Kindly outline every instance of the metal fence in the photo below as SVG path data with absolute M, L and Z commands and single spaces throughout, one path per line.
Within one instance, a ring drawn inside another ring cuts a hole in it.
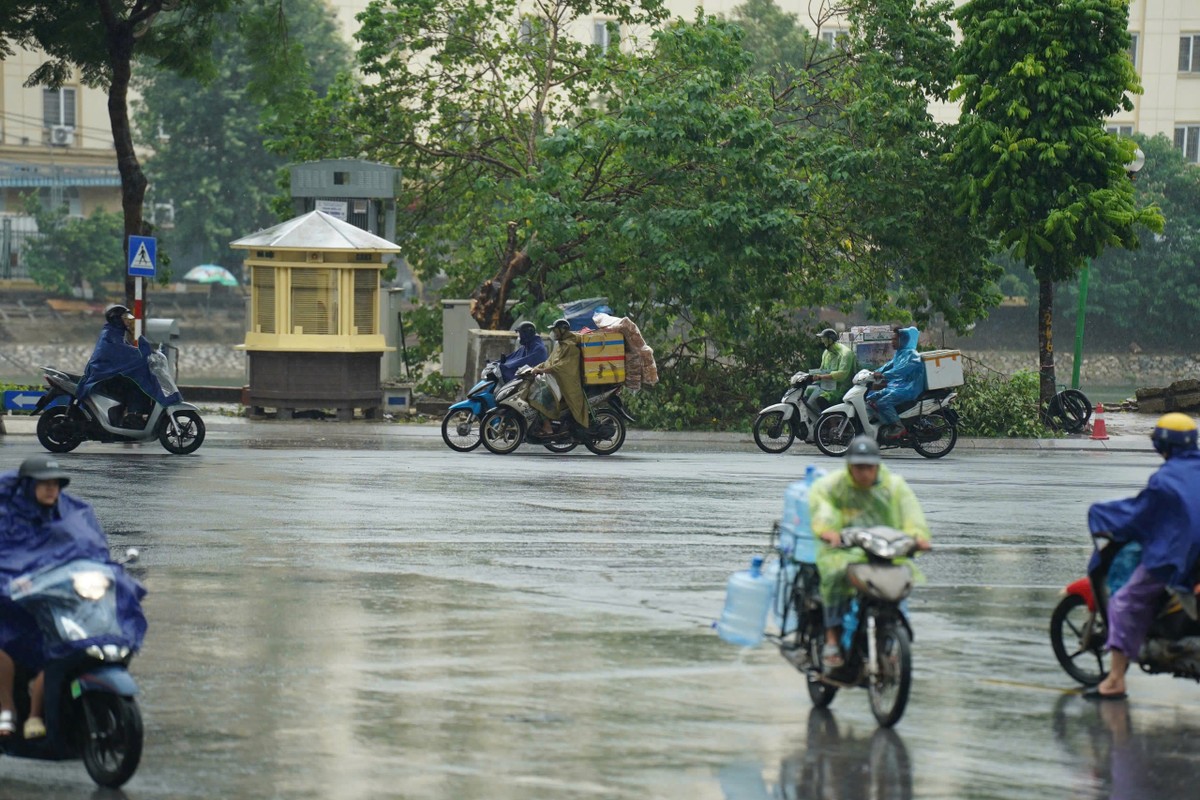
M 30 278 L 23 256 L 26 246 L 41 234 L 36 232 L 14 229 L 13 217 L 0 217 L 0 279 Z

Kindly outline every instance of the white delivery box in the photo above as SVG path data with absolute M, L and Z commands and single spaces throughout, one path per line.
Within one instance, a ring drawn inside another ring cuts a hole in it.
M 925 368 L 927 387 L 930 390 L 946 388 L 962 385 L 964 381 L 962 356 L 960 350 L 934 350 L 919 353 Z

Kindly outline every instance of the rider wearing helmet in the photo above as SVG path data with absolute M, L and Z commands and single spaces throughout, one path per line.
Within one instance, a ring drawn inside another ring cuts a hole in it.
M 80 558 L 111 564 L 107 541 L 89 504 L 62 491 L 71 481 L 55 455 L 39 454 L 24 460 L 19 469 L 0 474 L 0 583 L 7 584 L 14 578 Z M 42 714 L 42 678 L 40 671 L 45 658 L 41 633 L 32 616 L 6 596 L 0 596 L 0 740 L 15 735 L 16 711 L 13 694 L 14 661 L 39 674 L 31 683 L 31 711 L 23 729 L 26 740 L 46 735 Z M 116 566 L 112 565 L 117 578 L 117 605 L 123 633 L 131 648 L 139 647 L 147 627 L 138 602 L 146 591 Z
M 1107 646 L 1111 655 L 1111 671 L 1099 685 L 1085 696 L 1095 699 L 1116 699 L 1126 697 L 1125 676 L 1130 659 L 1136 659 L 1168 587 L 1188 594 L 1195 591 L 1197 563 L 1200 559 L 1200 452 L 1197 448 L 1197 424 L 1191 417 L 1180 413 L 1169 413 L 1159 418 L 1151 437 L 1153 447 L 1166 461 L 1149 479 L 1146 487 L 1135 497 L 1093 504 L 1087 512 L 1090 532 L 1107 534 L 1115 542 L 1141 545 L 1141 561 L 1128 580 L 1109 600 Z
M 552 420 L 560 419 L 564 410 L 568 410 L 578 425 L 586 428 L 589 424 L 588 407 L 582 384 L 582 374 L 579 338 L 571 329 L 570 324 L 566 319 L 557 319 L 551 327 L 551 336 L 557 344 L 548 359 L 533 369 L 536 374 L 544 374 L 550 379 L 553 395 L 551 403 L 531 396 L 530 405 L 542 415 L 542 436 L 553 435 Z
M 130 428 L 144 428 L 147 414 L 153 407 L 154 402 L 170 405 L 180 400 L 178 393 L 166 395 L 149 369 L 146 359 L 153 351 L 151 345 L 144 337 L 132 338 L 134 315 L 124 305 L 114 304 L 105 310 L 105 323 L 78 385 L 76 397 L 80 402 L 95 390 L 122 403 L 108 422 Z
M 840 342 L 837 332 L 830 328 L 826 328 L 816 335 L 824 350 L 822 354 L 820 367 L 813 374 L 823 379 L 805 390 L 805 400 L 816 404 L 817 409 L 822 410 L 832 403 L 840 401 L 851 386 L 853 376 L 858 371 L 858 363 L 854 351 L 848 346 Z
M 869 436 L 859 435 L 852 440 L 846 453 L 846 469 L 833 471 L 813 484 L 809 497 L 812 532 L 818 539 L 816 564 L 820 575 L 820 592 L 824 610 L 826 642 L 822 652 L 822 664 L 827 669 L 836 669 L 844 663 L 840 647 L 842 622 L 852 591 L 846 578 L 846 570 L 852 564 L 866 562 L 866 553 L 859 547 L 845 548 L 841 547 L 841 531 L 848 527 L 888 526 L 900 530 L 916 539 L 919 550 L 930 550 L 930 534 L 921 506 L 905 480 L 882 464 L 879 446 Z
M 500 370 L 503 381 L 511 381 L 520 367 L 537 365 L 547 360 L 548 354 L 546 347 L 537 333 L 536 327 L 532 322 L 522 321 L 514 329 L 518 334 L 519 345 L 512 353 L 500 358 Z
M 886 380 L 886 386 L 867 395 L 867 401 L 877 410 L 880 422 L 884 425 L 881 431 L 884 438 L 900 438 L 907 433 L 896 410 L 897 405 L 916 399 L 925 391 L 926 381 L 924 365 L 916 350 L 919 334 L 917 327 L 893 328 L 892 346 L 895 351 L 893 358 L 873 374 L 877 380 Z

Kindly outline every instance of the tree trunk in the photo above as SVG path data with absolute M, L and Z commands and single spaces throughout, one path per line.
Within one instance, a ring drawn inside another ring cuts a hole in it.
M 143 218 L 143 204 L 148 182 L 143 172 L 134 148 L 128 109 L 128 90 L 131 78 L 134 36 L 129 24 L 119 20 L 109 24 L 108 34 L 109 64 L 111 71 L 111 81 L 108 94 L 108 109 L 121 182 L 126 257 L 127 261 L 129 236 L 148 234 Z M 125 271 L 125 304 L 131 309 L 134 305 L 134 278 Z
M 525 249 L 519 248 L 517 238 L 518 224 L 512 220 L 508 224 L 506 248 L 500 260 L 500 268 L 493 278 L 485 282 L 473 293 L 470 313 L 483 330 L 507 330 L 512 327 L 513 319 L 511 314 L 506 308 L 508 296 L 513 282 L 516 278 L 528 273 L 532 265 Z
M 1046 408 L 1056 393 L 1057 385 L 1055 371 L 1052 324 L 1053 318 L 1054 284 L 1050 279 L 1042 277 L 1039 281 L 1038 336 L 1039 373 L 1039 408 Z

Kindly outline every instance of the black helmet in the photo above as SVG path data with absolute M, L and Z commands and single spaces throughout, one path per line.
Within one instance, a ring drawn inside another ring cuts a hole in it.
M 851 465 L 877 465 L 881 463 L 880 449 L 875 441 L 866 435 L 855 436 L 851 442 L 846 452 L 847 463 Z
M 550 329 L 553 330 L 557 329 L 570 330 L 571 326 L 568 320 L 564 318 L 559 319 L 555 320 Z
M 126 315 L 131 315 L 130 309 L 120 304 L 113 304 L 106 308 L 104 315 L 107 322 L 116 324 L 121 323 Z
M 835 341 L 839 338 L 837 332 L 831 328 L 826 328 L 816 335 L 820 339 L 831 342 Z
M 68 473 L 62 469 L 56 457 L 48 454 L 40 454 L 29 457 L 21 464 L 18 474 L 19 478 L 30 478 L 35 481 L 58 480 L 60 487 L 66 487 L 70 481 Z

